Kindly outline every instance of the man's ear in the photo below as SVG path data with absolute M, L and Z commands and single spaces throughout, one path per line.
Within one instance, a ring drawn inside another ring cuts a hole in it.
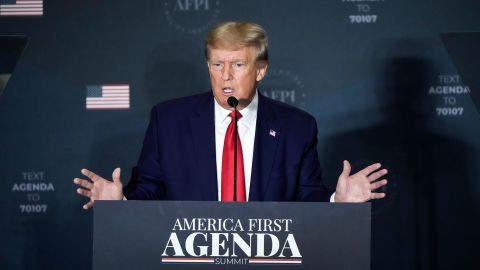
M 268 65 L 267 63 L 258 63 L 257 66 L 257 71 L 256 69 L 257 74 L 256 79 L 257 82 L 261 81 L 265 76 L 267 71 Z

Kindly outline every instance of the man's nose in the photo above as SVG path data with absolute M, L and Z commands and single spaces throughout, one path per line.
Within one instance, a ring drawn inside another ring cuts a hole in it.
M 226 81 L 231 80 L 233 77 L 232 73 L 232 69 L 230 65 L 226 64 L 223 69 L 222 72 L 222 79 Z

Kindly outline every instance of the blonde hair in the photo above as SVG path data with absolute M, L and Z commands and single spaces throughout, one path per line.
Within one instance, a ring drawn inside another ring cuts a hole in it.
M 228 21 L 226 22 L 221 22 L 217 24 L 207 33 L 205 43 L 205 56 L 208 62 L 210 58 L 210 49 L 215 48 L 236 49 L 244 47 L 249 47 L 251 46 L 257 49 L 256 64 L 268 64 L 268 40 L 266 31 L 258 24 L 247 22 L 242 22 Z

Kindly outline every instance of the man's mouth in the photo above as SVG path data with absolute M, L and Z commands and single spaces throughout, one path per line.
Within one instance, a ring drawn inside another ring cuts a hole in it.
M 222 91 L 224 95 L 231 95 L 234 91 L 234 89 L 230 87 L 226 87 L 222 88 Z

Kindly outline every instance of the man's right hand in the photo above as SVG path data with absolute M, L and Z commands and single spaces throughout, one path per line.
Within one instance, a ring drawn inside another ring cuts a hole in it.
M 113 181 L 108 180 L 103 178 L 92 172 L 86 169 L 82 169 L 81 173 L 88 178 L 88 180 L 77 178 L 73 180 L 74 183 L 80 186 L 77 190 L 77 193 L 90 199 L 91 200 L 84 205 L 83 204 L 83 208 L 86 209 L 92 208 L 95 200 L 123 200 L 123 186 L 120 179 L 120 168 L 116 168 L 112 173 L 112 177 Z

